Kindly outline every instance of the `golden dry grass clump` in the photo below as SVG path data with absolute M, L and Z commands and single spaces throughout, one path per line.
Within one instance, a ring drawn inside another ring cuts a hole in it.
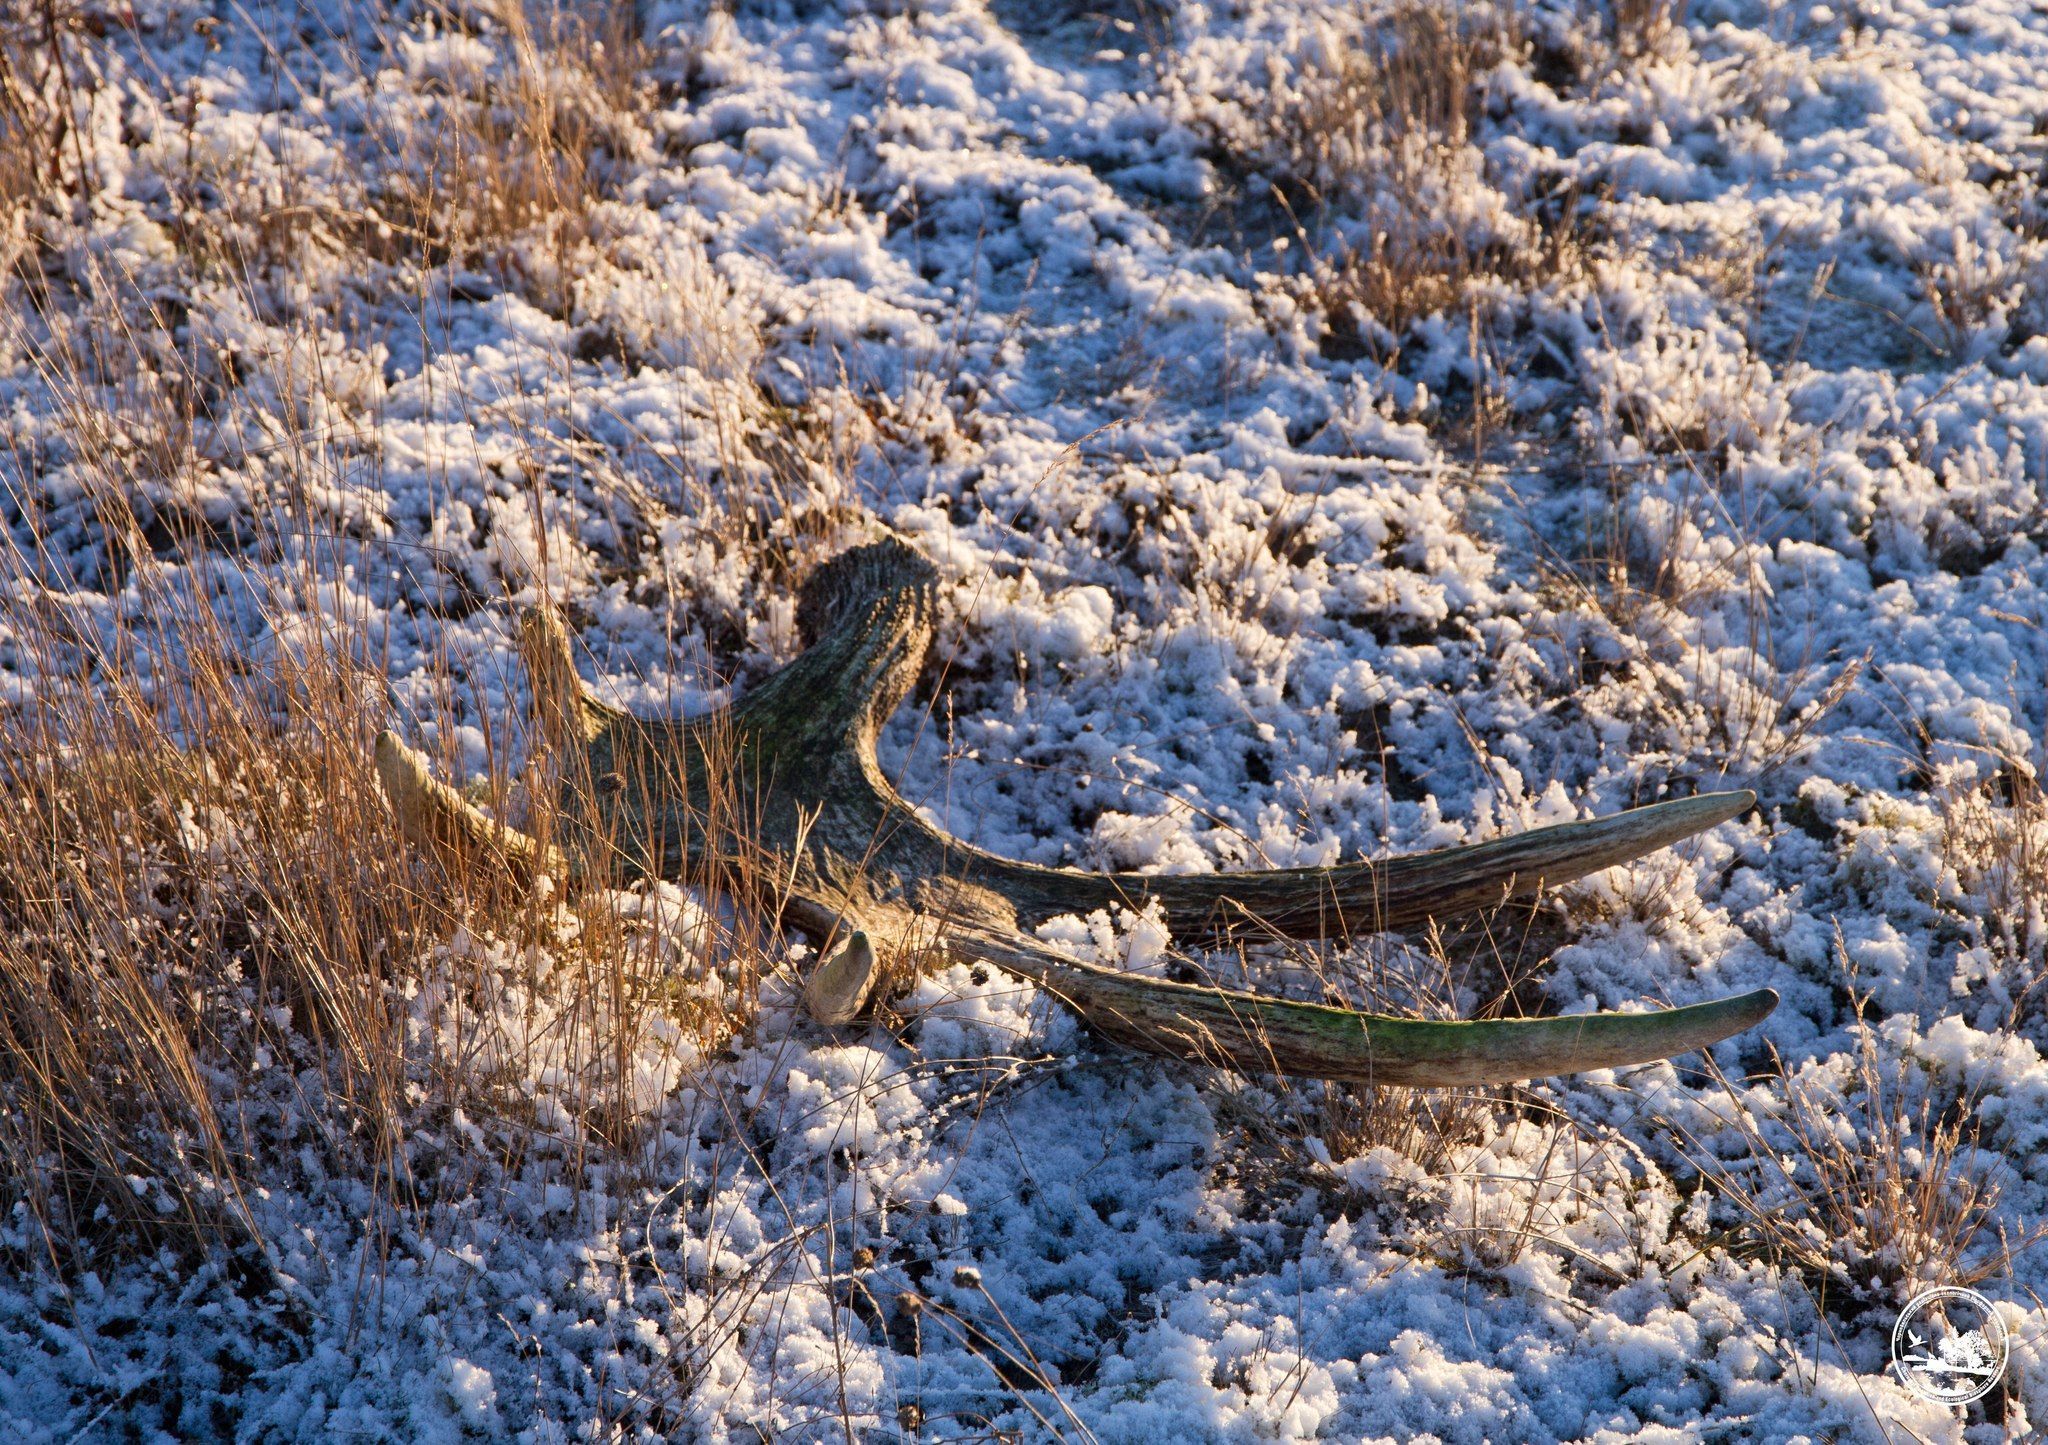
M 328 1168 L 378 1183 L 395 1203 L 413 1196 L 405 1132 L 425 1113 L 501 1121 L 508 1150 L 539 1122 L 534 1080 L 555 1077 L 545 1133 L 574 1136 L 605 1157 L 629 1158 L 638 1123 L 674 1078 L 647 1060 L 683 1066 L 750 1019 L 754 968 L 771 941 L 714 925 L 672 888 L 628 893 L 559 879 L 517 888 L 492 856 L 423 856 L 399 843 L 371 761 L 374 733 L 389 720 L 382 679 L 361 665 L 380 641 L 369 622 L 295 606 L 289 644 L 259 657 L 221 621 L 231 606 L 136 566 L 116 599 L 52 592 L 13 557 L 0 586 L 0 638 L 17 682 L 0 717 L 0 1198 L 31 1208 L 56 1263 L 82 1243 L 159 1238 L 168 1226 L 189 1239 L 248 1240 L 260 1228 L 243 1195 L 288 1173 L 306 1130 L 280 1130 L 281 1113 L 308 1124 Z M 514 786 L 500 760 L 481 796 L 549 831 L 550 790 Z M 718 953 L 733 986 L 689 987 Z M 305 587 L 319 589 L 318 561 L 308 561 Z
M 560 309 L 575 261 L 603 231 L 598 208 L 621 192 L 624 179 L 653 146 L 642 121 L 654 93 L 631 4 L 520 3 L 501 4 L 468 6 L 442 12 L 445 25 L 496 41 L 501 60 L 444 66 L 423 99 L 427 109 L 377 139 L 383 153 L 371 183 L 363 241 L 377 254 L 432 266 L 491 264 L 529 272 Z
M 1477 142 L 1498 67 L 1525 57 L 1530 42 L 1521 12 L 1509 3 L 1456 8 L 1426 0 L 1400 0 L 1387 6 L 1333 6 L 1319 13 L 1293 44 L 1273 81 L 1234 107 L 1218 137 L 1228 171 L 1258 179 L 1286 211 L 1302 245 L 1301 277 L 1306 297 L 1325 319 L 1325 350 L 1391 361 L 1400 351 L 1410 327 L 1423 318 L 1492 309 L 1491 292 L 1521 292 L 1580 265 L 1580 214 L 1573 195 L 1509 195 L 1491 174 Z
M 1729 1228 L 1709 1240 L 1770 1261 L 1803 1285 L 1819 1309 L 1850 1317 L 1865 1309 L 1895 1310 L 1919 1291 L 1937 1284 L 1970 1286 L 2011 1276 L 2016 1256 L 2048 1239 L 2048 1222 L 2010 1222 L 1998 1155 L 1988 1147 L 1969 1092 L 1945 1087 L 1935 1071 L 1879 1026 L 1859 1022 L 1853 1051 L 1792 1069 L 1774 1054 L 1769 1072 L 1737 1084 L 1709 1065 L 1726 1105 L 1712 1110 L 1717 1142 L 1686 1126 L 1672 1125 L 1681 1152 L 1722 1205 Z
M 750 1021 L 756 965 L 773 941 L 698 911 L 683 886 L 616 892 L 599 880 L 514 890 L 488 857 L 427 859 L 399 843 L 371 761 L 375 732 L 392 721 L 389 620 L 346 581 L 363 557 L 361 527 L 324 506 L 359 480 L 375 422 L 318 309 L 279 304 L 275 280 L 356 235 L 365 218 L 318 214 L 224 171 L 171 176 L 169 226 L 142 225 L 148 259 L 76 245 L 96 180 L 74 120 L 95 103 L 96 37 L 64 6 L 0 11 L 0 359 L 7 385 L 42 413 L 41 428 L 0 433 L 0 825 L 0 1210 L 26 1209 L 56 1266 L 131 1244 L 259 1241 L 261 1190 L 290 1185 L 309 1149 L 329 1173 L 370 1183 L 394 1205 L 421 1202 L 407 1131 L 460 1110 L 505 1158 L 548 1146 L 572 1179 L 587 1161 L 628 1159 L 644 1118 L 690 1060 Z M 583 245 L 582 220 L 607 188 L 605 127 L 633 102 L 642 69 L 626 10 L 481 20 L 509 34 L 510 65 L 487 93 L 452 108 L 422 185 L 448 182 L 441 158 L 462 167 L 465 207 L 422 194 L 410 225 L 435 218 L 440 265 L 519 261 L 499 244 Z M 545 831 L 552 802 L 542 757 L 519 777 L 493 752 L 478 797 Z M 190 298 L 204 295 L 275 346 L 231 357 L 199 344 Z M 458 734 L 459 669 L 431 658 L 440 738 Z M 727 306 L 702 351 L 747 356 Z

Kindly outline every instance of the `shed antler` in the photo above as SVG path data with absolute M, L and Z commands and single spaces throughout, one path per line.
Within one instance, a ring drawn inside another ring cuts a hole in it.
M 1755 802 L 1747 791 L 1693 797 L 1468 847 L 1375 862 L 1202 876 L 1160 876 L 1045 868 L 996 857 L 931 828 L 904 803 L 878 766 L 875 735 L 911 689 L 932 640 L 936 573 L 913 549 L 893 538 L 848 551 L 816 571 L 802 592 L 798 618 L 809 648 L 736 704 L 699 720 L 641 719 L 593 698 L 576 675 L 567 634 L 551 610 L 530 613 L 521 632 L 542 732 L 562 763 L 562 838 L 559 850 L 494 821 L 429 776 L 423 760 L 386 731 L 377 741 L 379 772 L 404 831 L 437 847 L 491 850 L 515 871 L 591 868 L 665 877 L 710 873 L 731 887 L 765 893 L 800 925 L 840 945 L 815 969 L 805 993 L 812 1012 L 826 1023 L 850 1022 L 868 1002 L 882 959 L 913 957 L 940 939 L 954 956 L 1028 977 L 1067 1001 L 1103 1034 L 1146 1051 L 1298 1076 L 1417 1086 L 1486 1084 L 1651 1061 L 1708 1045 L 1761 1021 L 1778 1001 L 1770 989 L 1675 1010 L 1524 1020 L 1432 1024 L 1121 973 L 1061 956 L 1028 936 L 1046 918 L 1156 900 L 1176 935 L 1226 935 L 1247 924 L 1306 939 L 1388 929 L 1500 904 L 1637 857 L 1736 816 Z M 706 826 L 715 799 L 738 783 L 746 793 L 746 838 Z

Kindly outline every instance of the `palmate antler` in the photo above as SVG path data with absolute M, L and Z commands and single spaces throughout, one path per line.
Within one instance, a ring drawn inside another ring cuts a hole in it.
M 1157 901 L 1175 936 L 1217 936 L 1248 926 L 1306 939 L 1391 929 L 1524 897 L 1650 852 L 1736 816 L 1756 801 L 1748 791 L 1699 796 L 1442 852 L 1328 867 L 1172 877 L 1045 868 L 996 857 L 931 828 L 904 803 L 878 766 L 875 735 L 912 688 L 933 637 L 935 569 L 903 542 L 887 539 L 846 552 L 816 571 L 802 592 L 798 619 L 809 648 L 733 706 L 693 721 L 641 719 L 593 698 L 577 676 L 562 623 L 547 609 L 530 614 L 521 634 L 542 730 L 561 763 L 563 836 L 559 850 L 496 822 L 428 775 L 424 760 L 387 731 L 377 739 L 379 773 L 405 833 L 440 847 L 489 849 L 515 871 L 619 868 L 634 875 L 712 877 L 752 891 L 837 948 L 811 975 L 805 999 L 823 1023 L 848 1023 L 864 1008 L 885 960 L 912 960 L 934 947 L 1032 979 L 1066 1001 L 1103 1035 L 1149 1052 L 1295 1076 L 1414 1086 L 1476 1085 L 1647 1062 L 1712 1044 L 1762 1020 L 1778 1002 L 1770 989 L 1673 1010 L 1526 1020 L 1439 1023 L 1400 1019 L 1122 973 L 1060 956 L 1027 933 L 1054 916 Z M 744 841 L 706 822 L 736 791 L 744 798 Z

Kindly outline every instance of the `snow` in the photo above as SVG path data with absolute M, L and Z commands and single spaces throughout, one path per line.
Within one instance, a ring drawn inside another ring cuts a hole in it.
M 1503 60 L 1442 212 L 1472 236 L 1517 234 L 1544 195 L 1584 196 L 1592 241 L 1579 269 L 1493 282 L 1488 335 L 1453 313 L 1419 322 L 1396 363 L 1337 355 L 1298 280 L 1310 248 L 1231 167 L 1278 164 L 1260 107 L 1297 61 L 1345 42 L 1304 0 L 1084 9 L 1004 0 L 642 5 L 638 23 L 661 88 L 606 152 L 613 180 L 571 259 L 529 233 L 489 267 L 411 273 L 361 223 L 396 137 L 431 138 L 439 106 L 502 80 L 514 46 L 488 11 L 221 12 L 174 0 L 93 42 L 92 193 L 39 260 L 76 295 L 123 275 L 182 318 L 148 342 L 200 357 L 220 398 L 188 473 L 135 472 L 134 512 L 200 515 L 217 536 L 286 511 L 326 537 L 327 586 L 291 586 L 305 553 L 257 560 L 228 621 L 253 660 L 283 658 L 344 616 L 369 625 L 398 725 L 474 778 L 526 745 L 511 618 L 541 592 L 572 603 L 599 693 L 644 711 L 709 709 L 794 654 L 793 579 L 876 524 L 913 538 L 942 570 L 944 675 L 888 726 L 883 763 L 926 815 L 977 845 L 1041 863 L 1185 872 L 1290 865 L 1450 845 L 1701 789 L 1755 787 L 1762 806 L 1694 843 L 1571 886 L 1538 931 L 1543 999 L 1566 1013 L 1775 987 L 1779 1012 L 1714 1054 L 1725 1088 L 1689 1060 L 1529 1085 L 1424 1156 L 1341 1129 L 1321 1092 L 1118 1052 L 1016 979 L 937 961 L 899 1004 L 903 1024 L 829 1034 L 801 1020 L 787 967 L 766 981 L 759 1026 L 715 1050 L 666 1021 L 624 1062 L 577 1048 L 553 955 L 461 935 L 419 961 L 403 1008 L 425 1061 L 480 1063 L 518 1092 L 535 1138 L 516 1146 L 501 1121 L 421 1106 L 409 1162 L 442 1181 L 415 1209 L 327 1168 L 294 1059 L 251 1065 L 284 1160 L 252 1199 L 277 1285 L 260 1291 L 229 1260 L 136 1250 L 75 1281 L 47 1271 L 23 1210 L 1 1223 L 0 1422 L 11 1439 L 957 1439 L 996 1430 L 1121 1441 L 2016 1438 L 2047 1417 L 2048 1251 L 2027 1250 L 1991 1278 L 2014 1342 L 2014 1393 L 1996 1422 L 1916 1399 L 1884 1370 L 1893 1299 L 1839 1300 L 1755 1251 L 1688 1151 L 1740 1159 L 1731 1109 L 1771 1110 L 1770 1063 L 1850 1107 L 1859 1007 L 1932 1108 L 1968 1114 L 2014 1230 L 2048 1208 L 2043 928 L 2014 909 L 1994 839 L 2041 827 L 2015 801 L 2042 769 L 2048 381 L 2039 123 L 2048 101 L 2048 19 L 2024 0 L 1797 7 L 1701 0 L 1642 57 L 1614 62 L 1594 11 L 1535 4 L 1530 29 L 1585 72 L 1560 89 L 1532 57 Z M 125 605 L 90 467 L 18 336 L 0 346 L 11 535 L 83 628 Z M 674 889 L 628 896 L 624 921 L 700 1005 L 728 998 L 706 900 Z M 239 277 L 180 259 L 197 197 L 238 236 L 302 213 L 305 243 Z M 1143 973 L 1174 968 L 1159 919 L 1103 914 L 1048 923 L 1046 942 Z M 1361 982 L 1413 940 L 1300 959 L 1207 958 L 1216 975 L 1298 992 Z M 616 1068 L 630 1074 L 631 1157 L 586 1170 L 584 1109 Z M 1477 461 L 1455 440 L 1463 408 L 1489 388 L 1506 417 Z M 0 705 L 48 684 L 0 637 Z M 184 817 L 194 851 L 234 847 L 232 819 Z M 1338 228 L 1379 201 L 1337 193 Z

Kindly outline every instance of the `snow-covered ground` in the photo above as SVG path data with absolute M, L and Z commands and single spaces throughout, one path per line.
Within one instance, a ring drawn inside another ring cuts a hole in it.
M 307 557 L 329 569 L 321 605 L 374 633 L 398 725 L 473 774 L 524 740 L 516 607 L 543 586 L 571 606 L 590 679 L 634 707 L 704 708 L 791 656 L 801 571 L 880 525 L 913 539 L 943 570 L 945 663 L 883 743 L 907 796 L 976 844 L 1040 862 L 1178 870 L 1294 865 L 1441 846 L 1701 789 L 1753 787 L 1761 807 L 1685 847 L 1565 890 L 1529 945 L 1556 951 L 1527 997 L 1562 1012 L 1778 989 L 1770 1022 L 1699 1057 L 1452 1101 L 1351 1097 L 1118 1052 L 1016 981 L 958 968 L 920 982 L 895 1029 L 819 1030 L 771 978 L 757 1024 L 715 1052 L 658 1028 L 643 1050 L 632 1145 L 599 1169 L 425 1109 L 407 1144 L 443 1183 L 397 1211 L 371 1181 L 330 1177 L 281 1103 L 252 1203 L 279 1287 L 173 1250 L 112 1252 L 84 1277 L 47 1271 L 26 1209 L 0 1223 L 0 1433 L 12 1439 L 1395 1440 L 2021 1438 L 2048 1412 L 2048 1248 L 2000 1254 L 2048 1211 L 2048 816 L 2035 781 L 2048 725 L 2047 303 L 2048 13 L 2030 0 L 1789 5 L 1699 0 L 1669 28 L 1655 6 L 1533 5 L 1489 74 L 1473 132 L 1397 167 L 1353 157 L 1310 179 L 1315 86 L 1383 15 L 1281 0 L 1091 7 L 1081 0 L 647 0 L 633 47 L 566 55 L 515 41 L 496 2 L 340 8 L 97 2 L 79 11 L 66 72 L 20 67 L 80 121 L 62 140 L 76 205 L 0 236 L 20 306 L 0 356 L 8 527 L 35 574 L 90 620 L 132 588 L 35 341 L 69 305 L 144 377 L 167 347 L 208 381 L 190 468 L 131 472 L 137 520 L 200 518 L 243 582 L 233 627 L 259 661 L 295 646 Z M 594 198 L 572 222 L 521 216 L 451 260 L 421 230 L 503 179 L 443 138 L 524 87 L 573 115 Z M 1896 1309 L 1951 1274 L 1998 1299 L 2014 1343 L 2007 1387 L 1965 1412 L 1917 1399 L 1886 1373 Z M 1420 215 L 1463 249 L 1505 259 L 1398 334 L 1319 309 L 1312 268 Z M 1058 926 L 1077 947 L 1164 968 L 1156 930 L 1106 917 Z M 1423 973 L 1416 939 L 1322 961 L 1363 1002 L 1382 967 Z M 524 1079 L 539 1130 L 573 1135 L 559 1069 Z M 1489 996 L 1485 940 L 1450 940 L 1465 1008 Z M 318 549 L 239 552 L 234 538 L 284 513 Z M 429 1044 L 452 1006 L 424 961 L 411 1001 Z M 215 553 L 143 546 L 162 587 Z M 2000 1198 L 1984 1219 L 1940 1203 L 1990 1185 Z M 8 643 L 4 697 L 41 686 Z

